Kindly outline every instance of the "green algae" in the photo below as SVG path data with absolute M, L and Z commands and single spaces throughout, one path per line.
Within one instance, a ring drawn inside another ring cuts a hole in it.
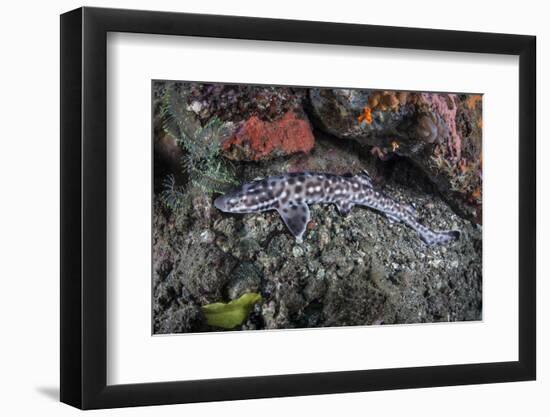
M 206 318 L 207 322 L 210 326 L 219 327 L 225 329 L 232 329 L 242 324 L 247 318 L 255 304 L 262 300 L 261 294 L 256 293 L 245 293 L 239 298 L 228 303 L 223 303 L 219 302 L 202 306 L 201 309 Z

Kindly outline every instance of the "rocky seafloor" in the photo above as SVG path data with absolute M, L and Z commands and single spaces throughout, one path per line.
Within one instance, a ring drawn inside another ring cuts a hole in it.
M 234 330 L 249 330 L 438 322 L 480 320 L 482 312 L 482 227 L 477 216 L 466 212 L 473 207 L 470 194 L 461 199 L 452 198 L 428 170 L 423 170 L 417 161 L 427 158 L 425 148 L 416 159 L 383 150 L 383 158 L 379 153 L 383 136 L 377 137 L 378 145 L 366 144 L 360 140 L 343 140 L 332 130 L 315 121 L 320 115 L 312 110 L 311 94 L 302 90 L 234 87 L 207 88 L 201 84 L 178 85 L 162 82 L 155 86 L 155 184 L 153 222 L 153 332 L 157 334 L 223 330 L 208 324 L 201 307 L 218 302 L 226 303 L 252 291 L 262 296 L 245 320 Z M 213 199 L 236 184 L 286 172 L 308 171 L 340 174 L 359 172 L 367 168 L 379 189 L 396 200 L 412 204 L 418 213 L 420 222 L 436 230 L 460 230 L 460 240 L 445 246 L 426 246 L 414 231 L 403 224 L 393 224 L 376 211 L 356 206 L 348 216 L 341 216 L 333 205 L 311 205 L 311 219 L 302 243 L 297 243 L 276 211 L 246 214 L 222 213 L 213 206 Z M 191 136 L 210 142 L 219 141 L 219 147 L 210 154 L 185 143 Z M 170 115 L 166 110 L 166 89 L 184 99 Z M 460 135 L 465 146 L 471 146 L 463 129 L 448 129 L 449 135 Z M 247 136 L 259 130 L 263 141 L 260 148 Z M 278 137 L 286 129 L 298 137 L 298 143 L 284 143 L 291 135 Z M 416 115 L 421 125 L 426 117 L 437 120 L 437 114 L 426 116 L 425 108 Z M 169 123 L 178 117 L 179 125 L 171 129 Z M 210 160 L 221 161 L 227 165 L 223 169 Z M 297 120 L 285 122 L 291 111 Z M 189 124 L 194 124 L 195 130 L 183 132 Z M 240 108 L 239 103 L 246 100 L 248 108 Z M 211 128 L 214 118 L 221 125 Z M 455 154 L 449 156 L 460 166 Z M 271 134 L 278 136 L 270 144 Z M 410 132 L 412 121 L 405 128 Z

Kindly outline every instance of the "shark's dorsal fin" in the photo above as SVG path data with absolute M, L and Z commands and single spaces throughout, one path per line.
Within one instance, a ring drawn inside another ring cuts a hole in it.
M 310 218 L 310 211 L 307 204 L 303 202 L 298 203 L 293 201 L 291 201 L 286 204 L 278 208 L 277 210 L 289 230 L 295 237 L 298 242 L 302 242 L 302 238 Z

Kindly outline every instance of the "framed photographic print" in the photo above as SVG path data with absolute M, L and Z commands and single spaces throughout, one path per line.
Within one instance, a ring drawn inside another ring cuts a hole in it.
M 529 36 L 128 10 L 82 8 L 61 15 L 61 401 L 85 409 L 531 380 L 536 376 L 535 327 L 535 38 Z

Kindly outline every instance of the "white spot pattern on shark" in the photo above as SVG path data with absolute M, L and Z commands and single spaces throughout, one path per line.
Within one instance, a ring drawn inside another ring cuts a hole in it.
M 335 204 L 341 215 L 347 215 L 355 205 L 368 207 L 384 214 L 391 223 L 403 223 L 417 232 L 422 241 L 429 245 L 446 244 L 458 239 L 460 234 L 458 231 L 434 231 L 418 222 L 416 212 L 411 205 L 400 203 L 375 190 L 368 172 L 363 170 L 359 175 L 351 176 L 303 172 L 274 176 L 244 184 L 237 189 L 217 198 L 214 202 L 215 207 L 224 212 L 237 213 L 248 213 L 277 210 L 290 232 L 301 242 L 310 218 L 309 204 Z

